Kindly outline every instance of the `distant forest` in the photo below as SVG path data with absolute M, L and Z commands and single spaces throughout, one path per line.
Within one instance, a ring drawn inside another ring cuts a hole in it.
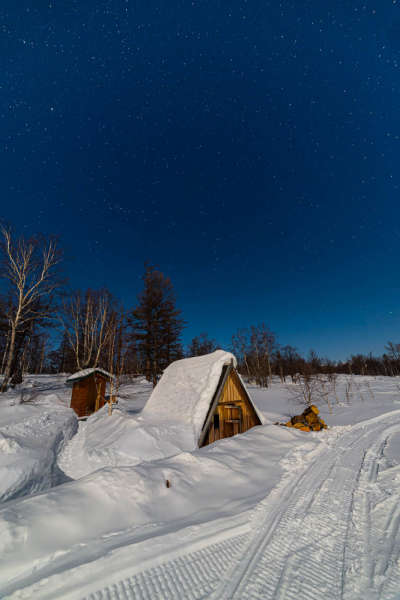
M 103 368 L 118 378 L 144 376 L 155 386 L 164 369 L 172 362 L 179 359 L 207 354 L 220 348 L 216 340 L 210 338 L 207 332 L 200 332 L 185 348 L 182 343 L 182 334 L 187 324 L 181 311 L 177 306 L 177 298 L 171 281 L 157 267 L 146 261 L 143 273 L 143 285 L 134 307 L 127 307 L 108 289 L 71 289 L 65 274 L 67 253 L 57 236 L 36 235 L 29 238 L 18 236 L 10 224 L 0 221 L 0 270 L 1 278 L 0 301 L 0 354 L 3 391 L 22 382 L 27 374 L 56 373 L 71 373 L 93 367 Z M 304 379 L 313 374 L 385 375 L 394 377 L 400 373 L 400 343 L 387 342 L 387 352 L 380 357 L 359 354 L 350 356 L 345 362 L 335 362 L 318 356 L 312 349 L 306 358 L 294 346 L 278 344 L 276 335 L 264 323 L 245 328 L 239 328 L 232 336 L 228 350 L 237 356 L 239 372 L 255 385 L 266 387 L 278 376 L 282 382 L 295 380 L 300 374 Z

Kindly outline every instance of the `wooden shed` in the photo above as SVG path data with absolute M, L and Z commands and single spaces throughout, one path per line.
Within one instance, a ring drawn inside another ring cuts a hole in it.
M 99 368 L 89 368 L 74 374 L 67 379 L 67 383 L 73 383 L 71 403 L 70 406 L 76 413 L 80 417 L 86 416 L 91 414 L 102 407 L 105 403 L 106 382 L 111 380 L 110 374 Z
M 167 368 L 144 408 L 144 412 L 151 412 L 172 420 L 181 422 L 193 428 L 195 447 L 199 448 L 219 440 L 243 433 L 255 426 L 265 424 L 266 420 L 255 406 L 240 376 L 236 370 L 236 358 L 230 353 L 219 350 L 208 355 L 181 360 L 173 363 Z
M 227 438 L 247 431 L 253 427 L 262 424 L 260 417 L 245 387 L 232 362 L 229 366 L 224 366 L 213 400 L 210 404 L 210 409 L 204 424 L 198 446 L 202 447 L 221 439 Z

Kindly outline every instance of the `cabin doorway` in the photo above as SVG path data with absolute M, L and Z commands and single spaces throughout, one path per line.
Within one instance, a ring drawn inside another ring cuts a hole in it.
M 229 403 L 225 403 L 220 405 L 220 417 L 223 422 L 224 432 L 224 437 L 232 437 L 237 434 L 242 433 L 242 409 L 240 404 Z

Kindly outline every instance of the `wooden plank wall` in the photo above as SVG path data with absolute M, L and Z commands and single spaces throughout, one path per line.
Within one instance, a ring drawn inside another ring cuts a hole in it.
M 73 384 L 71 403 L 71 407 L 76 413 L 78 417 L 85 416 L 94 412 L 95 404 L 97 393 L 95 382 L 93 377 L 91 377 Z M 105 404 L 106 383 L 108 381 L 103 377 L 97 374 L 96 376 L 98 384 L 100 384 L 100 402 L 99 409 Z
M 242 433 L 259 424 L 257 419 L 239 380 L 234 370 L 232 370 L 224 387 L 219 403 L 216 408 L 214 415 L 218 415 L 219 424 L 219 428 L 214 427 L 215 419 L 212 419 L 208 435 L 205 439 L 203 446 L 210 444 L 220 439 L 224 439 L 240 433 Z M 231 420 L 238 420 L 240 416 L 241 423 L 230 423 Z M 228 406 L 234 404 L 236 408 Z
M 71 401 L 71 407 L 76 413 L 79 418 L 86 415 L 87 400 L 88 386 L 86 385 L 86 381 L 82 381 L 73 384 L 72 396 Z

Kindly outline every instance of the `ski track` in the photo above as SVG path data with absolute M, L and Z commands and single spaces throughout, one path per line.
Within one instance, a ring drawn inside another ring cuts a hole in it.
M 215 600 L 242 600 L 273 599 L 279 600 L 362 599 L 391 599 L 400 590 L 400 518 L 399 495 L 393 493 L 393 484 L 382 491 L 375 484 L 379 468 L 379 463 L 387 438 L 400 427 L 400 414 L 392 415 L 357 426 L 327 447 L 301 474 L 273 492 L 253 510 L 251 531 L 159 565 L 90 594 L 83 600 L 173 600 L 209 598 Z

